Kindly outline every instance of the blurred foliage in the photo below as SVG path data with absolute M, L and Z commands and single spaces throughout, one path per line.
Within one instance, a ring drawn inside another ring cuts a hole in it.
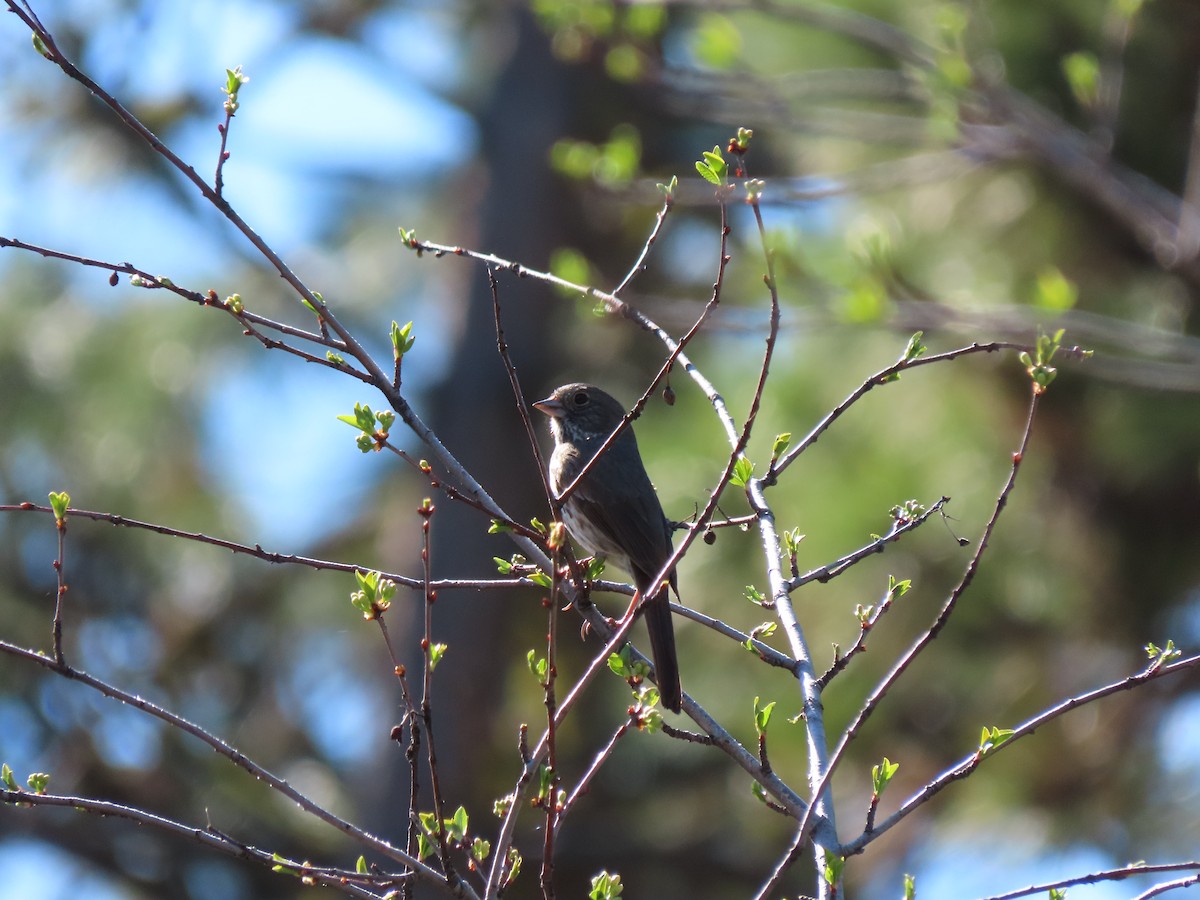
M 624 295 L 677 335 L 696 318 L 717 274 L 719 223 L 711 189 L 690 171 L 701 152 L 752 126 L 751 176 L 765 180 L 764 208 L 784 305 L 781 336 L 749 458 L 763 471 L 776 433 L 801 436 L 922 329 L 932 352 L 990 339 L 1033 342 L 1039 325 L 1099 351 L 1088 363 L 1064 363 L 1043 404 L 1017 487 L 979 573 L 948 628 L 884 701 L 834 780 L 844 836 L 859 828 L 880 759 L 899 762 L 880 817 L 977 746 L 980 727 L 1010 727 L 1054 703 L 1137 670 L 1146 641 L 1200 646 L 1200 445 L 1197 262 L 1148 244 L 1132 213 L 1184 191 L 1193 144 L 1200 10 L 1190 1 L 969 4 L 932 0 L 905 3 L 654 5 L 539 0 L 523 11 L 478 4 L 259 3 L 254 12 L 277 22 L 277 53 L 317 37 L 371 58 L 395 85 L 431 79 L 381 49 L 378 33 L 395 22 L 453 48 L 435 92 L 471 115 L 484 137 L 467 163 L 415 132 L 410 163 L 425 185 L 329 166 L 304 217 L 317 224 L 285 253 L 388 361 L 388 321 L 416 322 L 404 374 L 414 401 L 471 467 L 496 459 L 487 487 L 526 518 L 546 512 L 495 352 L 490 303 L 478 270 L 402 251 L 396 226 L 612 288 L 639 254 L 661 199 L 653 185 L 680 176 L 679 196 L 644 271 Z M 317 526 L 282 550 L 416 573 L 424 479 L 353 449 L 353 435 L 333 418 L 354 404 L 274 403 L 296 361 L 260 350 L 219 313 L 5 248 L 0 264 L 0 503 L 44 502 L 49 490 L 70 490 L 72 504 L 254 544 L 300 497 Z M 70 518 L 67 655 L 82 667 L 182 712 L 337 811 L 397 840 L 407 825 L 403 748 L 387 741 L 400 709 L 385 648 L 348 601 L 353 579 L 247 560 L 216 548 Z M 1015 355 L 1001 352 L 915 370 L 867 395 L 801 458 L 770 493 L 782 529 L 798 528 L 802 572 L 853 550 L 887 529 L 892 505 L 949 496 L 948 514 L 826 585 L 807 585 L 792 598 L 820 669 L 857 636 L 856 604 L 879 603 L 891 575 L 914 583 L 823 699 L 835 735 L 956 585 L 991 510 L 1021 433 L 1030 385 Z M 979 859 L 1009 834 L 1038 834 L 1048 848 L 1090 847 L 1111 863 L 1185 855 L 1197 844 L 1196 675 L 1184 676 L 1074 712 L 1000 755 L 845 867 L 851 896 L 896 896 L 903 874 L 972 838 Z M 607 867 L 634 896 L 741 896 L 762 881 L 792 835 L 718 752 L 642 733 L 623 740 L 561 832 L 562 893 L 580 894 Z M 143 805 L 301 857 L 345 863 L 359 852 L 193 741 L 105 699 L 0 656 L 0 762 L 52 774 L 51 788 Z M 1 99 L 21 135 L 0 152 L 19 179 L 47 172 L 73 192 L 129 178 L 215 242 L 176 281 L 246 296 L 249 307 L 310 327 L 312 319 L 148 150 L 36 54 L 9 20 L 0 34 Z M 444 592 L 434 628 L 452 636 L 435 686 L 446 789 L 479 826 L 516 775 L 516 724 L 545 718 L 525 654 L 546 632 L 537 596 Z M 280 897 L 313 894 L 290 880 L 118 822 L 0 809 L 0 850 L 10 860 L 32 838 L 62 850 L 68 886 L 98 872 L 119 896 Z M 155 4 L 125 0 L 89 17 L 41 10 L 63 47 L 165 137 L 216 128 L 223 72 L 243 59 L 173 59 L 145 39 L 162 20 Z M 500 278 L 508 332 L 529 397 L 565 380 L 594 380 L 631 403 L 664 358 L 661 345 L 623 320 L 597 318 L 591 301 L 533 293 L 524 279 Z M 684 621 L 678 626 L 684 687 L 753 746 L 753 696 L 779 703 L 770 727 L 772 765 L 800 785 L 806 760 L 798 694 L 785 672 L 761 668 L 738 644 Z M 720 311 L 688 351 L 740 418 L 749 407 L 767 328 L 762 250 L 748 210 L 735 205 Z M 705 398 L 676 370 L 673 407 L 653 400 L 637 424 L 638 439 L 669 516 L 683 521 L 705 503 L 728 451 Z M 11 511 L 0 517 L 0 615 L 6 641 L 48 648 L 56 547 L 51 517 Z M 747 583 L 763 588 L 757 533 L 722 528 L 713 546 L 697 542 L 680 569 L 682 601 L 747 632 L 772 615 L 743 599 Z M 437 575 L 464 575 L 512 552 L 504 536 L 440 498 L 433 547 Z M 563 771 L 577 776 L 626 716 L 628 689 L 601 678 L 558 739 Z M 1128 218 L 1036 147 L 1069 149 L 1080 134 L 1103 172 L 1129 173 Z M 266 473 L 281 457 L 314 459 L 289 486 L 240 493 L 232 472 Z M 419 596 L 400 593 L 388 618 L 396 644 L 417 660 Z M 117 209 L 112 220 L 69 216 L 76 246 L 120 232 L 138 211 Z M 559 674 L 571 680 L 599 647 L 563 626 Z M 241 96 L 227 178 L 236 179 L 239 127 L 254 117 L 256 80 L 274 57 L 262 53 Z M 1027 99 L 1070 132 L 1029 134 L 1012 111 Z M 233 451 L 215 459 L 217 421 L 242 412 Z M 541 837 L 522 835 L 531 895 Z M 160 250 L 135 244 L 120 252 L 140 266 Z M 321 457 L 324 431 L 344 442 L 345 455 Z M 721 511 L 745 514 L 745 499 L 728 490 Z M 792 889 L 813 883 L 800 866 Z

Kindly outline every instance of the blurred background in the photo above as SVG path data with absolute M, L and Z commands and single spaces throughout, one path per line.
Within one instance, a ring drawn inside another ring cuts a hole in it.
M 1062 699 L 1122 678 L 1145 665 L 1144 644 L 1200 646 L 1200 356 L 1195 309 L 1200 290 L 1200 197 L 1200 7 L 1188 0 L 852 3 L 356 2 L 63 0 L 34 6 L 65 52 L 211 181 L 226 67 L 249 75 L 230 134 L 225 197 L 387 365 L 389 322 L 413 320 L 417 341 L 404 367 L 407 398 L 515 519 L 547 515 L 539 479 L 495 346 L 490 293 L 480 267 L 403 250 L 397 226 L 612 289 L 638 257 L 660 203 L 654 184 L 680 176 L 679 201 L 628 299 L 678 336 L 708 300 L 719 256 L 718 209 L 692 163 L 746 125 L 781 283 L 782 332 L 751 457 L 764 467 L 775 433 L 801 434 L 923 329 L 932 351 L 992 340 L 1033 341 L 1039 326 L 1097 352 L 1088 363 L 1065 363 L 1042 407 L 1020 480 L 980 572 L 950 625 L 881 706 L 834 780 L 844 838 L 862 828 L 873 765 L 884 755 L 901 764 L 880 816 L 976 746 L 981 726 L 1011 727 Z M 45 503 L 49 490 L 69 490 L 73 505 L 292 552 L 418 575 L 422 478 L 383 455 L 362 455 L 337 415 L 380 400 L 355 382 L 247 341 L 229 317 L 89 270 L 8 248 L 0 253 L 0 504 Z M 68 536 L 67 654 L 77 665 L 192 718 L 339 814 L 402 842 L 408 803 L 403 748 L 387 740 L 402 711 L 386 648 L 347 601 L 353 579 L 241 558 L 211 547 L 74 518 Z M 886 532 L 893 504 L 951 496 L 948 524 L 935 522 L 829 584 L 806 586 L 792 598 L 819 665 L 855 638 L 854 606 L 879 602 L 890 574 L 915 584 L 824 698 L 832 734 L 938 610 L 966 563 L 1006 477 L 1028 405 L 1028 380 L 1011 352 L 923 368 L 869 395 L 801 458 L 771 495 L 781 527 L 801 531 L 800 568 L 815 568 Z M 1192 673 L 1119 695 L 1057 720 L 944 793 L 846 867 L 852 897 L 898 897 L 906 871 L 924 898 L 974 897 L 1129 862 L 1187 859 L 1200 842 L 1200 679 Z M 312 317 L 230 225 L 90 95 L 35 52 L 19 19 L 0 18 L 0 236 L 144 268 L 197 291 L 238 292 L 252 311 L 308 327 Z M 142 806 L 298 858 L 348 866 L 360 851 L 196 742 L 97 694 L 0 655 L 0 758 L 18 773 L 51 772 L 50 789 Z M 712 749 L 639 734 L 626 738 L 563 828 L 557 869 L 563 895 L 580 896 L 600 868 L 619 869 L 633 897 L 751 895 L 791 839 L 791 825 L 752 798 L 748 779 Z M 435 607 L 435 637 L 451 647 L 434 680 L 443 789 L 485 838 L 495 834 L 491 803 L 513 787 L 518 724 L 545 718 L 524 654 L 546 633 L 540 594 L 451 591 Z M 0 809 L 0 898 L 313 897 L 291 879 L 125 823 L 45 810 Z M 506 335 L 529 400 L 568 380 L 593 380 L 632 404 L 665 356 L 652 337 L 528 279 L 500 277 Z M 771 732 L 773 766 L 801 789 L 805 748 L 795 687 L 730 641 L 687 622 L 678 626 L 684 686 L 743 740 L 753 742 L 752 697 L 780 702 Z M 722 307 L 690 352 L 740 417 L 751 399 L 769 314 L 761 248 L 748 209 L 734 204 Z M 684 520 L 704 504 L 728 450 L 704 396 L 678 372 L 673 407 L 654 400 L 636 426 L 644 458 L 671 517 Z M 0 637 L 49 650 L 57 537 L 48 515 L 0 515 Z M 756 535 L 727 530 L 690 551 L 680 570 L 682 601 L 747 631 L 771 615 L 743 599 L 745 584 L 766 588 Z M 434 575 L 486 577 L 514 548 L 476 513 L 435 497 Z M 602 678 L 559 739 L 570 784 L 626 716 L 626 685 Z M 409 664 L 418 662 L 420 596 L 400 594 L 388 622 Z M 516 895 L 534 896 L 540 836 L 529 814 L 518 842 L 528 861 Z M 580 642 L 566 617 L 560 674 L 572 679 L 600 645 Z M 1072 897 L 1131 897 L 1128 884 L 1073 889 Z M 744 513 L 744 499 L 727 492 L 723 512 Z M 788 889 L 812 888 L 803 864 Z

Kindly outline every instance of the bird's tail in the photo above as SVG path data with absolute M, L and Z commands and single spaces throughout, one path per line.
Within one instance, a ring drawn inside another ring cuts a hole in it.
M 673 712 L 681 712 L 682 693 L 673 626 L 669 602 L 669 590 L 665 585 L 659 593 L 644 604 L 644 616 L 647 625 L 659 692 L 662 705 Z

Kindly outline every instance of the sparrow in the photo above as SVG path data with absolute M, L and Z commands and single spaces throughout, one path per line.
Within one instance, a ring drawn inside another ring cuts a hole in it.
M 632 428 L 627 428 L 590 467 L 561 507 L 566 531 L 588 552 L 605 559 L 632 575 L 647 625 L 662 706 L 677 713 L 681 710 L 682 695 L 669 600 L 669 589 L 677 589 L 676 571 L 672 569 L 659 584 L 653 582 L 673 553 L 672 529 L 644 467 Z M 599 387 L 576 382 L 557 388 L 550 396 L 532 405 L 548 416 L 555 445 L 548 467 L 550 487 L 557 497 L 568 488 L 624 418 L 624 406 Z

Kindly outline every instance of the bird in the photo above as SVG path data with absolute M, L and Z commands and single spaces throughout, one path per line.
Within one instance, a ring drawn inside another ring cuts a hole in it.
M 673 713 L 681 710 L 682 694 L 669 599 L 670 589 L 677 591 L 677 576 L 673 567 L 662 583 L 653 583 L 673 553 L 672 528 L 643 464 L 633 429 L 628 427 L 590 466 L 561 507 L 566 530 L 587 552 L 605 559 L 632 575 L 647 625 L 661 703 Z M 573 382 L 559 387 L 532 406 L 548 416 L 555 445 L 548 467 L 549 484 L 556 497 L 560 498 L 624 418 L 625 408 L 609 394 L 594 385 Z

